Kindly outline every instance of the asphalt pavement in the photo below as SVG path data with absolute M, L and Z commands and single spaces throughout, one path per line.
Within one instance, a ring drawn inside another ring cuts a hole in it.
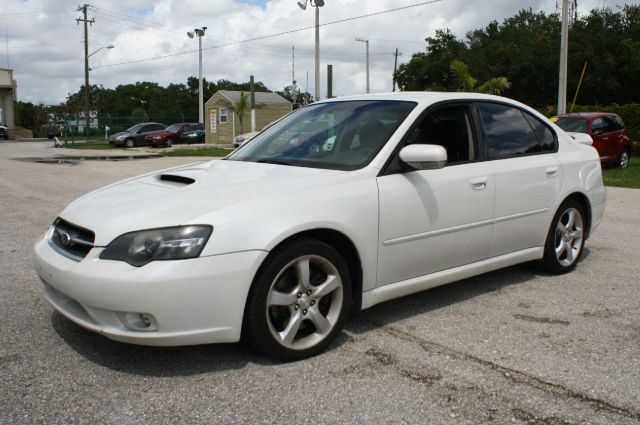
M 44 143 L 0 143 L 0 380 L 0 423 L 253 423 L 350 424 L 423 423 L 446 424 L 640 424 L 640 190 L 610 188 L 605 220 L 587 243 L 584 258 L 573 273 L 552 277 L 527 264 L 497 271 L 379 305 L 351 319 L 335 344 L 325 353 L 308 360 L 284 364 L 265 359 L 239 344 L 170 348 L 152 348 L 117 343 L 80 328 L 53 310 L 41 294 L 39 280 L 31 266 L 32 243 L 45 231 L 65 204 L 91 190 L 126 177 L 200 160 L 196 158 L 156 158 L 125 161 L 83 161 L 49 164 L 15 160 L 62 154 Z

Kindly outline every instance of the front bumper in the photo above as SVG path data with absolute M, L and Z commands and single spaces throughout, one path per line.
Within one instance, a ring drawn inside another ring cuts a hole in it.
M 250 251 L 175 261 L 156 261 L 139 268 L 118 261 L 100 260 L 99 256 L 103 248 L 94 248 L 80 263 L 67 258 L 52 249 L 45 237 L 35 243 L 33 260 L 36 271 L 43 282 L 43 291 L 46 298 L 60 313 L 81 326 L 104 335 L 113 340 L 144 345 L 171 346 L 231 342 L 239 342 L 245 303 L 253 277 L 268 253 L 264 251 Z M 126 318 L 138 314 L 144 314 L 152 318 L 152 331 L 132 329 Z

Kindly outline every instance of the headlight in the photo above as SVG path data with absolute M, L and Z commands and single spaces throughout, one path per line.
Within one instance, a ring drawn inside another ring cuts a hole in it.
M 204 225 L 189 225 L 185 226 L 145 230 L 125 234 L 118 237 L 107 246 L 100 256 L 101 259 L 123 261 L 135 267 L 140 267 L 152 261 L 161 260 L 174 260 L 195 258 L 199 256 L 207 242 L 213 230 L 212 226 Z
M 117 136 L 116 139 L 117 140 L 123 140 L 128 136 L 124 135 L 119 135 L 121 136 Z

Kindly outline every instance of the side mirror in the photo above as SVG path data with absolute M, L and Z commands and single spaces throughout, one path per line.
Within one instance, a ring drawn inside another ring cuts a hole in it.
M 595 135 L 599 135 L 604 133 L 604 129 L 599 128 L 599 129 L 592 130 L 592 134 Z
M 445 148 L 439 145 L 419 144 L 405 146 L 400 152 L 399 156 L 401 161 L 414 169 L 418 170 L 439 169 L 444 167 L 447 162 L 447 153 Z

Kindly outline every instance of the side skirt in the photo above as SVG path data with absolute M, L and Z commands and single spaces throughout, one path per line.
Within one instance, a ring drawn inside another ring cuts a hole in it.
M 520 263 L 541 259 L 544 253 L 544 247 L 535 247 L 499 256 L 473 263 L 402 281 L 382 286 L 363 293 L 362 297 L 362 310 L 367 309 L 379 303 L 411 294 L 449 283 L 485 273 Z

